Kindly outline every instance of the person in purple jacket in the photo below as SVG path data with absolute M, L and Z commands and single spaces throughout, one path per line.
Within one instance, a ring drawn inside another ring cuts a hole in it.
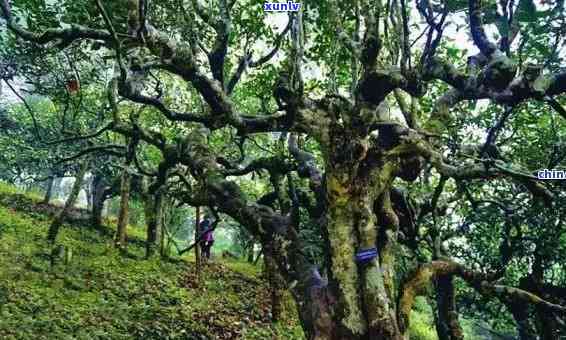
M 209 260 L 211 252 L 211 248 L 214 242 L 214 239 L 211 219 L 209 215 L 205 215 L 204 219 L 200 222 L 200 229 L 202 232 L 202 237 L 200 243 L 202 253 L 204 259 Z

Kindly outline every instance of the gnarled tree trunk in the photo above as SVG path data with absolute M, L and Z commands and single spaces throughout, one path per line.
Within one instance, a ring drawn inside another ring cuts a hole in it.
M 329 288 L 338 301 L 333 307 L 334 331 L 330 339 L 402 339 L 402 334 L 397 324 L 394 287 L 394 257 L 386 239 L 391 236 L 383 229 L 378 238 L 378 221 L 373 209 L 375 194 L 367 191 L 368 186 L 363 183 L 368 179 L 352 177 L 345 171 L 337 171 L 327 175 L 328 211 L 327 215 L 331 262 Z M 356 253 L 369 249 L 376 248 L 378 244 L 382 246 L 377 257 L 365 263 L 356 262 Z M 382 204 L 384 209 L 382 219 L 389 222 L 390 216 L 385 216 L 389 199 L 385 197 Z

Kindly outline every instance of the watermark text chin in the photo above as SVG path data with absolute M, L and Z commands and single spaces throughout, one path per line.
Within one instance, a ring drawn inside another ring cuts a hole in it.
M 539 170 L 537 174 L 537 178 L 543 180 L 566 180 L 566 170 L 557 170 L 541 169 L 543 170 Z

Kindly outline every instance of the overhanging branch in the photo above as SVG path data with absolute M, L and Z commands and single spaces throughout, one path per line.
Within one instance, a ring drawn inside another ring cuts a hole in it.
M 433 261 L 427 264 L 420 266 L 401 287 L 399 301 L 399 322 L 403 332 L 408 329 L 410 318 L 410 314 L 415 297 L 424 293 L 427 286 L 435 279 L 442 276 L 456 276 L 462 279 L 476 290 L 479 294 L 489 297 L 496 297 L 501 301 L 507 303 L 512 302 L 524 305 L 531 305 L 539 307 L 549 312 L 559 314 L 557 315 L 566 316 L 566 307 L 549 302 L 530 292 L 517 288 L 496 284 L 490 281 L 489 275 L 469 270 L 459 263 L 449 260 L 444 260 L 440 261 Z

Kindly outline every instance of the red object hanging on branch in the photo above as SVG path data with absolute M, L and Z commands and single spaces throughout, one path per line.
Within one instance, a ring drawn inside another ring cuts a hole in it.
M 67 91 L 71 94 L 73 94 L 77 93 L 80 89 L 80 84 L 78 80 L 76 79 L 69 79 L 68 81 L 67 79 L 66 87 Z

